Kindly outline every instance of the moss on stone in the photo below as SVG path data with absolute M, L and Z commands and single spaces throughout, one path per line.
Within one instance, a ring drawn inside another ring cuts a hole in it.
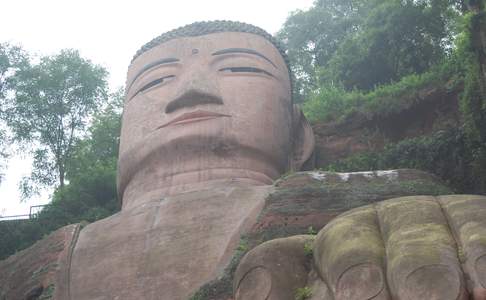
M 454 194 L 451 189 L 439 183 L 430 181 L 416 179 L 418 180 L 404 180 L 393 182 L 388 182 L 372 181 L 360 183 L 351 183 L 347 182 L 337 183 L 313 183 L 297 188 L 279 188 L 269 196 L 267 201 L 266 210 L 282 214 L 293 214 L 306 213 L 317 210 L 325 210 L 348 209 L 396 197 L 412 195 L 437 195 Z
M 388 263 L 392 266 L 401 261 L 410 259 L 415 260 L 418 258 L 429 264 L 437 264 L 441 263 L 441 257 L 445 248 L 449 248 L 454 254 L 456 251 L 454 241 L 452 240 L 447 228 L 443 224 L 417 224 L 413 226 L 408 226 L 402 230 L 392 233 L 387 242 L 388 258 Z
M 51 262 L 51 263 L 42 266 L 33 272 L 31 276 L 32 279 L 36 278 L 39 276 L 48 272 L 52 269 L 57 267 L 59 265 L 55 262 Z
M 232 297 L 233 293 L 233 280 L 234 274 L 238 265 L 240 261 L 243 257 L 251 248 L 250 242 L 247 236 L 243 236 L 240 238 L 240 242 L 234 253 L 232 258 L 228 266 L 224 269 L 223 273 L 219 278 L 209 282 L 200 287 L 188 300 L 217 300 L 224 299 Z
M 360 258 L 365 257 L 367 261 L 371 260 L 381 264 L 385 251 L 377 225 L 375 222 L 376 216 L 374 209 L 370 206 L 356 209 L 335 219 L 324 228 L 318 235 L 315 244 L 315 256 L 319 270 L 321 274 L 328 274 L 331 269 L 331 274 L 339 274 L 347 268 L 355 263 L 360 262 Z
M 52 299 L 54 294 L 55 288 L 54 284 L 52 284 L 44 288 L 42 293 L 39 297 L 38 300 L 47 300 Z

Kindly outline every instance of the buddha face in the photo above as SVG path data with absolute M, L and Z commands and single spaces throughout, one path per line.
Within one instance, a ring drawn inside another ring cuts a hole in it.
M 157 46 L 137 57 L 129 68 L 127 82 L 127 89 L 122 126 L 119 165 L 119 187 L 123 190 L 132 179 L 146 176 L 170 184 L 185 184 L 194 179 L 201 181 L 224 177 L 244 177 L 268 184 L 288 168 L 291 147 L 292 113 L 289 72 L 286 65 L 278 50 L 267 40 L 257 35 L 246 33 L 224 32 L 200 36 L 174 39 Z

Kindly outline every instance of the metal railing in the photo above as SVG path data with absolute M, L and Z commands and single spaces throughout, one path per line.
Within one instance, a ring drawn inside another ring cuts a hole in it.
M 36 205 L 30 206 L 29 213 L 29 214 L 14 215 L 6 216 L 0 216 L 0 221 L 22 220 L 23 220 L 35 218 L 40 211 L 46 206 L 50 205 L 48 204 L 44 204 L 46 205 Z

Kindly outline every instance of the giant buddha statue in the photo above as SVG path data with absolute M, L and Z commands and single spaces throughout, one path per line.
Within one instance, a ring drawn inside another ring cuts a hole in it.
M 230 261 L 242 234 L 246 233 L 258 222 L 269 195 L 275 191 L 274 181 L 288 171 L 297 171 L 312 158 L 314 143 L 312 129 L 301 112 L 292 102 L 292 77 L 285 52 L 274 38 L 260 28 L 239 22 L 216 21 L 194 23 L 163 34 L 141 48 L 129 66 L 122 124 L 118 170 L 118 192 L 123 206 L 119 213 L 63 235 L 72 237 L 56 264 L 61 266 L 56 274 L 56 298 L 61 299 L 159 299 L 172 300 L 187 299 L 202 285 L 217 278 Z M 250 251 L 242 260 L 235 274 L 234 299 L 291 300 L 299 290 L 303 299 L 486 299 L 486 198 L 481 196 L 437 196 L 422 196 L 393 199 L 356 208 L 334 218 L 315 236 L 301 235 L 268 241 Z M 328 174 L 336 180 L 347 181 L 351 175 Z M 325 175 L 312 173 L 313 180 L 322 181 Z M 11 266 L 16 264 L 13 258 L 0 266 Z M 36 259 L 24 251 L 22 258 Z
M 186 299 L 198 287 L 216 276 L 229 261 L 242 233 L 254 223 L 274 180 L 289 169 L 297 169 L 311 156 L 313 149 L 312 130 L 299 110 L 293 106 L 291 98 L 291 79 L 284 53 L 270 35 L 257 27 L 235 22 L 209 22 L 192 24 L 163 34 L 146 45 L 137 53 L 128 70 L 122 125 L 118 169 L 118 188 L 122 206 L 121 213 L 87 226 L 81 231 L 73 253 L 70 274 L 70 299 Z

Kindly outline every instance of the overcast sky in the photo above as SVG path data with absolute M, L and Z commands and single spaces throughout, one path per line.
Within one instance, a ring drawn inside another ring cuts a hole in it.
M 273 34 L 277 32 L 290 12 L 299 9 L 305 9 L 311 6 L 313 0 L 177 0 L 170 1 L 166 0 L 151 1 L 147 0 L 128 1 L 96 0 L 75 1 L 69 0 L 2 0 L 0 6 L 0 42 L 7 42 L 20 45 L 29 52 L 38 55 L 48 55 L 55 54 L 64 48 L 78 49 L 83 57 L 105 67 L 110 73 L 109 84 L 113 90 L 124 85 L 127 67 L 133 55 L 142 45 L 164 32 L 196 21 L 215 20 L 229 20 L 240 21 L 256 25 Z M 21 177 L 29 173 L 31 160 L 27 157 L 14 157 L 10 161 L 5 180 L 0 184 L 0 215 L 28 214 L 29 206 L 48 202 L 48 192 L 37 198 L 21 204 L 17 190 L 17 184 Z

